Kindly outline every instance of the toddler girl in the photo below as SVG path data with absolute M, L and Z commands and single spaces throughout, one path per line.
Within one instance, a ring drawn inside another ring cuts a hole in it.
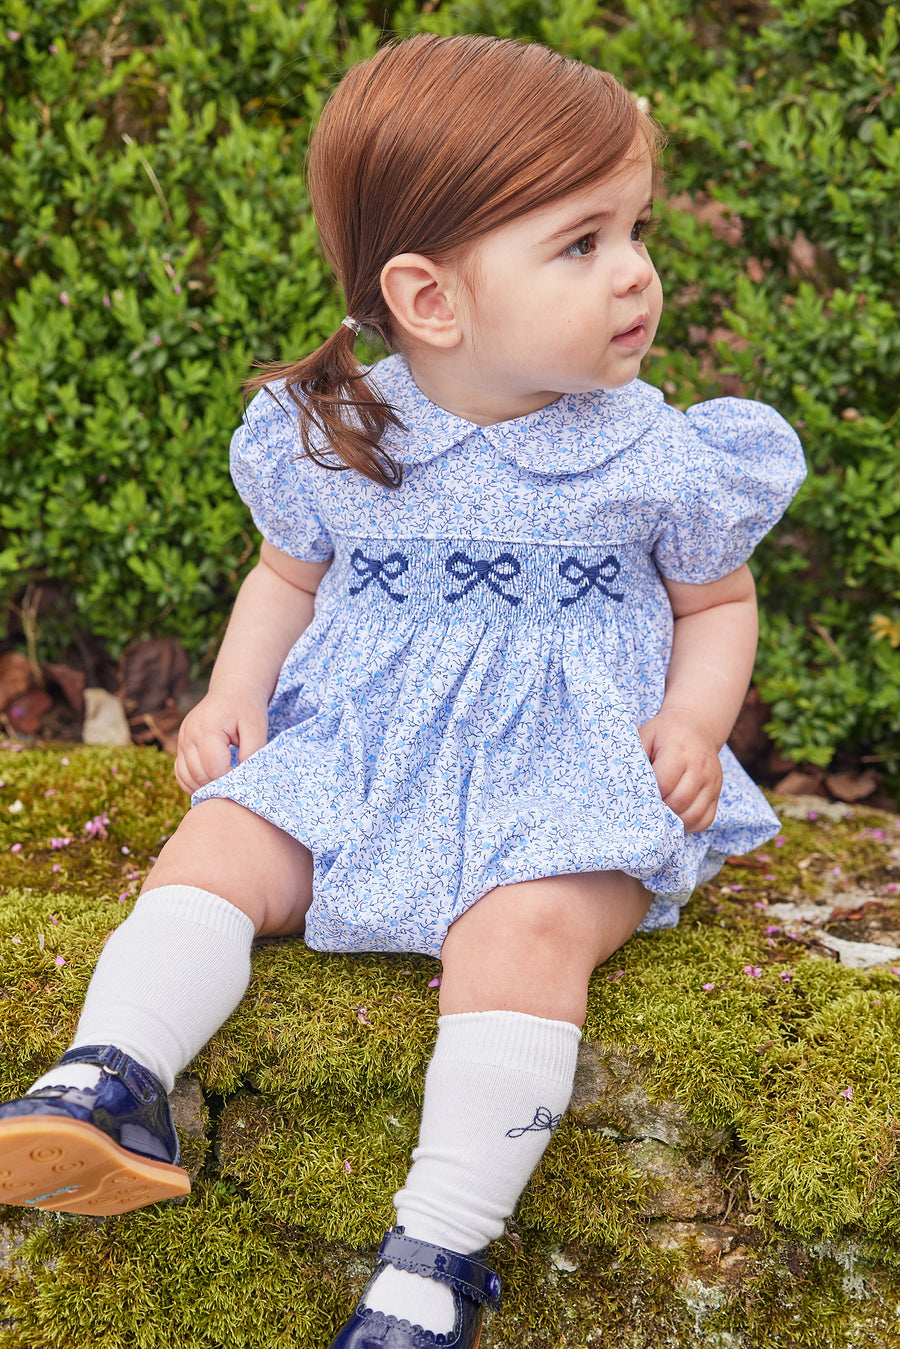
M 636 377 L 661 315 L 661 287 L 647 252 L 657 141 L 652 123 L 614 78 L 541 48 L 480 36 L 422 36 L 387 47 L 348 73 L 327 105 L 310 151 L 309 189 L 324 248 L 345 290 L 348 317 L 311 357 L 267 372 L 232 443 L 232 475 L 264 538 L 258 564 L 241 588 L 207 696 L 183 723 L 175 773 L 194 806 L 160 856 L 131 915 L 105 946 L 71 1048 L 24 1098 L 0 1108 L 0 1147 L 14 1202 L 78 1213 L 117 1213 L 188 1189 L 165 1097 L 176 1076 L 236 1007 L 248 983 L 253 934 L 300 934 L 319 951 L 424 952 L 443 961 L 438 1039 L 426 1080 L 419 1143 L 374 1275 L 333 1349 L 414 1349 L 436 1343 L 474 1349 L 484 1303 L 498 1303 L 499 1281 L 479 1255 L 501 1232 L 569 1100 L 590 974 L 634 932 L 673 927 L 688 896 L 725 858 L 772 837 L 778 821 L 724 745 L 748 684 L 756 642 L 756 599 L 746 560 L 804 476 L 798 438 L 769 407 L 725 398 L 679 413 Z M 381 336 L 395 354 L 364 371 L 352 356 L 359 329 Z

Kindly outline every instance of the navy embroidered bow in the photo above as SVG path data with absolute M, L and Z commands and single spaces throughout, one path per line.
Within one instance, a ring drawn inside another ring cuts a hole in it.
M 611 555 L 607 555 L 596 564 L 584 565 L 574 557 L 567 558 L 559 567 L 559 575 L 571 584 L 580 586 L 575 594 L 560 599 L 559 603 L 563 607 L 573 604 L 585 596 L 591 588 L 595 588 L 613 600 L 620 601 L 624 600 L 624 592 L 614 590 L 609 587 L 618 578 L 621 568 L 617 559 Z
M 467 582 L 458 592 L 445 594 L 447 602 L 455 602 L 483 581 L 491 591 L 513 605 L 521 603 L 521 597 L 505 592 L 501 583 L 516 578 L 521 570 L 520 563 L 512 554 L 503 553 L 494 559 L 473 559 L 465 554 L 457 552 L 449 556 L 444 569 L 457 579 Z
M 387 582 L 395 580 L 408 570 L 409 564 L 408 558 L 399 552 L 392 553 L 382 560 L 366 557 L 360 549 L 356 548 L 351 555 L 350 561 L 353 570 L 362 578 L 360 584 L 350 586 L 349 593 L 356 596 L 374 581 L 397 603 L 405 602 L 407 596 L 400 592 L 392 590 Z
M 527 1132 L 533 1132 L 548 1131 L 552 1133 L 562 1120 L 562 1114 L 552 1115 L 549 1109 L 545 1107 L 537 1107 L 533 1122 L 527 1126 L 514 1128 L 507 1131 L 506 1136 L 512 1138 L 519 1138 Z

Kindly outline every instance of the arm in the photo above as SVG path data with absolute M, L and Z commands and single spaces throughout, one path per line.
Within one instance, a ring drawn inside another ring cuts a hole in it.
M 175 774 L 180 786 L 189 793 L 226 772 L 231 766 L 231 745 L 237 745 L 241 762 L 263 745 L 267 738 L 268 704 L 283 663 L 293 644 L 313 619 L 315 593 L 330 563 L 309 563 L 292 558 L 264 540 L 258 562 L 241 586 L 212 675 L 208 694 L 187 716 L 180 729 Z
M 697 832 L 710 826 L 715 814 L 722 778 L 718 757 L 738 714 L 750 680 L 756 648 L 758 626 L 755 585 L 747 564 L 720 580 L 702 586 L 664 580 L 675 618 L 672 656 L 667 674 L 665 695 L 659 713 L 640 728 L 641 741 L 654 769 L 664 802 L 682 819 L 686 832 Z

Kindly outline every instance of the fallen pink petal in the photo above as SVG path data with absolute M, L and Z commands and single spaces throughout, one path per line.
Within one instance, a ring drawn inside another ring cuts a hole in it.
M 348 1160 L 344 1160 L 343 1164 L 344 1170 L 347 1175 L 351 1174 L 352 1169 L 351 1164 Z
M 436 977 L 428 983 L 428 988 L 436 988 L 440 987 L 441 981 L 440 977 Z
M 759 978 L 762 974 L 762 970 L 760 967 L 752 965 L 747 965 L 743 967 L 743 973 L 749 977 L 754 978 Z
M 702 986 L 702 990 L 708 992 L 714 990 L 716 986 L 714 983 L 706 983 Z
M 55 956 L 55 964 L 61 967 L 65 965 L 66 963 L 65 959 L 60 955 Z
M 22 843 L 16 843 L 11 846 L 10 851 L 15 854 L 18 854 L 22 849 Z
M 786 843 L 786 838 L 782 835 L 780 835 L 775 838 L 774 842 L 774 846 L 779 847 L 784 847 Z
M 609 976 L 609 981 L 614 981 L 619 979 L 624 976 L 626 972 L 620 969 L 615 972 Z
M 845 1090 L 838 1094 L 848 1100 L 853 1100 L 853 1090 L 852 1086 L 848 1086 Z
M 780 975 L 780 979 L 785 982 L 791 981 L 793 977 L 793 971 L 783 971 Z

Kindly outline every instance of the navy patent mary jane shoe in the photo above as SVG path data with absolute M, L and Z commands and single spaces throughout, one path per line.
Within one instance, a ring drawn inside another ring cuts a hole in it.
M 500 1309 L 500 1277 L 473 1256 L 463 1255 L 426 1242 L 407 1237 L 401 1226 L 388 1231 L 380 1246 L 377 1266 L 352 1317 L 332 1342 L 331 1349 L 434 1349 L 437 1345 L 450 1349 L 476 1349 L 480 1338 L 484 1304 Z M 445 1334 L 436 1334 L 390 1315 L 364 1307 L 367 1291 L 387 1263 L 449 1284 L 453 1291 L 456 1313 L 453 1330 Z
M 190 1192 L 189 1175 L 177 1165 L 180 1149 L 165 1090 L 157 1078 L 137 1062 L 112 1046 L 89 1046 L 67 1051 L 56 1064 L 90 1063 L 103 1069 L 99 1083 L 92 1089 L 50 1086 L 0 1106 L 0 1203 L 100 1216 L 122 1213 L 161 1200 Z

